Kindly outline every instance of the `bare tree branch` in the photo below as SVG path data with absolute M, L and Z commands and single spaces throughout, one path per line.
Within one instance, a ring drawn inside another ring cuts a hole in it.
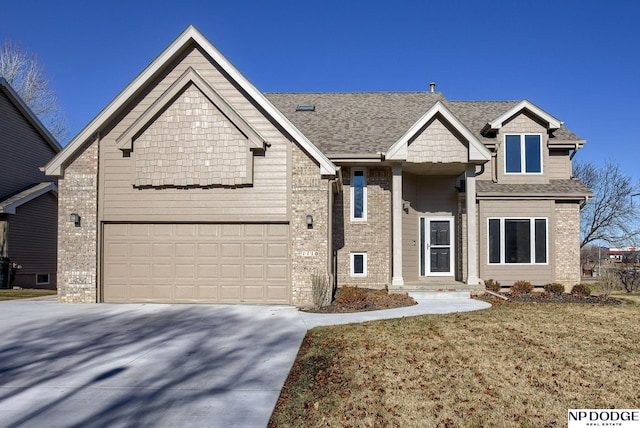
M 595 195 L 581 211 L 581 248 L 593 241 L 602 241 L 612 245 L 629 244 L 640 236 L 640 227 L 638 223 L 639 205 L 634 203 L 632 195 L 639 192 L 640 187 L 638 183 L 633 183 L 632 178 L 622 172 L 618 164 L 610 160 L 600 167 L 590 163 L 574 163 L 573 175 L 579 179 L 592 190 Z
M 62 143 L 68 136 L 68 129 L 66 120 L 59 107 L 57 96 L 51 88 L 50 82 L 45 73 L 36 55 L 26 51 L 19 44 L 15 44 L 8 39 L 0 47 L 0 77 L 4 78 L 20 96 L 26 104 L 38 117 L 56 139 Z

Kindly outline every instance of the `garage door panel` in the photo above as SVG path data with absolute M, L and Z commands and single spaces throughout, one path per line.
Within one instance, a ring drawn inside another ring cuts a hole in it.
M 288 246 L 288 224 L 105 224 L 103 243 L 103 299 L 108 302 L 153 302 L 290 303 L 290 266 Z
M 265 245 L 261 243 L 246 243 L 243 247 L 243 253 L 245 258 L 265 258 Z
M 278 243 L 267 243 L 267 258 L 271 259 L 275 258 L 288 259 L 288 244 Z
M 219 254 L 219 245 L 215 243 L 198 243 L 197 246 L 198 256 L 202 258 L 209 257 L 213 258 L 217 258 Z

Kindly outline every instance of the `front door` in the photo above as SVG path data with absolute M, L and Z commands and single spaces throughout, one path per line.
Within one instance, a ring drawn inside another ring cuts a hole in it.
M 420 217 L 420 276 L 453 276 L 454 262 L 454 238 L 453 217 Z

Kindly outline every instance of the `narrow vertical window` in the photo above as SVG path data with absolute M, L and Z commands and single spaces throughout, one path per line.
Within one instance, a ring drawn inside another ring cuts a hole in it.
M 500 263 L 501 256 L 500 251 L 501 244 L 500 221 L 499 219 L 490 219 L 489 222 L 489 263 Z
M 528 173 L 538 173 L 542 172 L 541 149 L 540 135 L 525 135 L 525 171 Z
M 351 253 L 351 276 L 356 277 L 363 277 L 367 276 L 367 253 Z
M 521 173 L 521 152 L 520 135 L 506 135 L 505 147 L 506 157 L 506 173 Z
M 535 263 L 547 263 L 547 242 L 546 219 L 535 219 Z
M 365 170 L 361 169 L 352 169 L 351 186 L 351 220 L 367 220 L 367 204 L 366 179 Z

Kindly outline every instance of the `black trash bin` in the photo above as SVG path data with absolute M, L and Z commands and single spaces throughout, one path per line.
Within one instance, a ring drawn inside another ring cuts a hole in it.
M 10 289 L 10 281 L 11 263 L 9 258 L 0 257 L 0 289 Z

